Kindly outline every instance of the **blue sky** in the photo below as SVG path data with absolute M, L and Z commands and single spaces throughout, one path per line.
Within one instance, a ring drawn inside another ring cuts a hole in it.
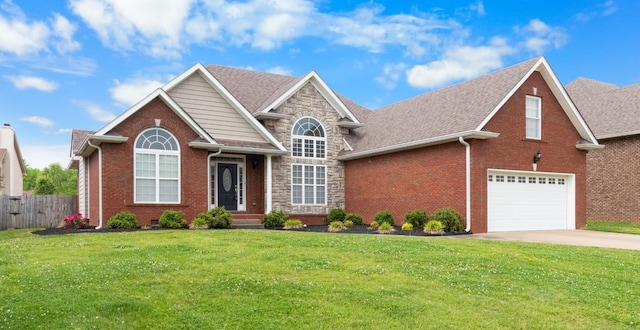
M 71 129 L 97 130 L 153 90 L 196 63 L 224 65 L 298 76 L 314 70 L 336 91 L 369 108 L 373 109 L 487 73 L 541 55 L 546 56 L 562 83 L 566 84 L 580 76 L 624 86 L 640 82 L 640 1 L 628 0 L 447 1 L 273 0 L 230 1 L 226 0 L 74 0 L 64 1 L 0 0 L 0 124 L 9 123 L 15 130 L 25 159 L 31 167 L 42 168 L 57 161 L 64 167 L 68 164 Z

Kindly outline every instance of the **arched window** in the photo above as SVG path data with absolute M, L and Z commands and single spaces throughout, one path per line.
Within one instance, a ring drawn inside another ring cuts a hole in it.
M 179 203 L 180 199 L 179 189 L 180 185 L 180 154 L 179 145 L 176 138 L 169 132 L 160 128 L 152 128 L 144 131 L 136 138 L 134 149 L 135 203 Z
M 309 117 L 303 117 L 296 122 L 293 127 L 292 138 L 292 157 L 319 158 L 325 158 L 326 148 L 326 141 L 325 132 L 321 124 L 316 119 Z
M 313 162 L 316 164 L 307 164 L 308 161 L 299 159 L 300 163 L 292 163 L 291 176 L 292 180 L 291 189 L 292 203 L 298 205 L 326 205 L 327 193 L 327 176 L 326 165 Z M 320 122 L 313 118 L 309 117 L 303 117 L 294 124 L 292 134 L 292 157 L 326 159 L 326 140 L 325 131 Z

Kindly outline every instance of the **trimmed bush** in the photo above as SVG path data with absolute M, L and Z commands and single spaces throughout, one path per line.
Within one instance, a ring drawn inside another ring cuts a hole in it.
M 189 226 L 190 229 L 204 229 L 208 228 L 208 225 L 204 217 L 198 217 L 194 219 Z
M 294 229 L 301 228 L 303 227 L 302 222 L 301 220 L 295 219 L 289 219 L 291 220 L 287 220 L 284 224 L 284 229 Z
M 345 216 L 345 223 L 346 221 L 350 221 L 355 225 L 364 225 L 363 220 L 361 216 L 357 214 L 353 213 L 347 213 Z
M 451 208 L 443 208 L 435 211 L 432 218 L 442 223 L 444 232 L 457 232 L 463 230 L 464 222 L 462 216 L 458 212 Z
M 279 227 L 283 227 L 285 223 L 288 219 L 288 216 L 281 211 L 277 210 L 272 210 L 272 211 L 264 216 L 263 225 L 268 228 Z
M 444 232 L 443 227 L 444 229 L 443 225 L 440 221 L 434 220 L 430 220 L 424 227 L 424 232 L 430 234 L 441 234 Z
M 355 224 L 350 220 L 345 220 L 344 222 L 344 226 L 347 227 L 351 227 Z
M 393 229 L 391 224 L 387 222 L 384 222 L 380 224 L 378 228 L 378 233 L 385 234 L 387 234 L 394 230 Z
M 379 227 L 379 223 L 375 221 L 374 221 L 370 223 L 369 228 L 369 229 L 374 230 L 378 228 Z
M 331 210 L 327 216 L 327 221 L 329 224 L 335 221 L 345 222 L 345 217 L 346 215 L 343 209 L 339 208 L 335 208 Z
M 411 210 L 406 213 L 405 216 L 406 223 L 412 224 L 411 225 L 415 228 L 422 228 L 425 224 L 427 220 L 427 216 L 425 211 L 419 210 Z
M 343 222 L 339 221 L 332 221 L 328 226 L 328 231 L 331 232 L 339 232 L 345 229 Z
M 406 222 L 402 225 L 401 230 L 404 231 L 411 231 L 415 228 L 414 227 L 411 223 L 407 222 Z
M 120 228 L 135 228 L 139 226 L 137 221 L 135 215 L 127 211 L 123 211 L 113 216 L 109 219 L 107 224 L 107 228 L 113 229 Z
M 158 223 L 161 228 L 173 228 L 171 229 L 187 228 L 187 223 L 184 218 L 184 213 L 180 211 L 170 210 L 165 210 L 160 217 Z
M 217 229 L 223 229 L 230 228 L 232 221 L 232 217 L 231 213 L 222 206 L 220 207 L 216 207 L 206 212 L 199 213 L 197 217 L 192 222 L 202 223 L 203 220 L 207 224 L 208 228 Z
M 381 211 L 377 213 L 374 217 L 374 221 L 381 225 L 386 222 L 393 226 L 394 222 L 393 216 L 390 212 L 385 210 L 386 211 Z

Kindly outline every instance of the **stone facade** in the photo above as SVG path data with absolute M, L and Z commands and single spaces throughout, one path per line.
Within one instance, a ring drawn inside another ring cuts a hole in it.
M 587 158 L 587 217 L 594 220 L 605 221 L 621 221 L 640 222 L 640 163 L 637 158 L 640 153 L 640 135 L 608 139 L 599 141 L 607 147 L 601 150 L 590 152 Z
M 315 88 L 311 82 L 304 86 L 290 98 L 272 112 L 287 115 L 284 119 L 266 121 L 265 124 L 271 132 L 284 146 L 288 150 L 292 150 L 292 127 L 300 118 L 311 117 L 319 121 L 325 130 L 326 142 L 326 159 L 295 158 L 290 155 L 273 158 L 273 199 L 272 206 L 273 210 L 279 210 L 296 217 L 303 215 L 325 215 L 333 208 L 344 208 L 345 199 L 344 186 L 344 164 L 336 159 L 344 145 L 342 131 L 337 125 L 340 115 Z M 326 165 L 327 177 L 327 205 L 292 205 L 291 178 L 292 164 L 309 164 Z

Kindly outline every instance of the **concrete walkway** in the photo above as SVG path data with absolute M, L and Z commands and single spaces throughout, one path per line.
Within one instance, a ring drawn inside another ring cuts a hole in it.
M 486 233 L 469 235 L 447 236 L 452 238 L 467 239 L 480 239 L 509 241 L 543 243 L 582 246 L 625 249 L 634 250 L 640 250 L 640 235 L 625 234 L 582 230 L 552 230 L 548 231 L 532 231 L 502 232 Z

